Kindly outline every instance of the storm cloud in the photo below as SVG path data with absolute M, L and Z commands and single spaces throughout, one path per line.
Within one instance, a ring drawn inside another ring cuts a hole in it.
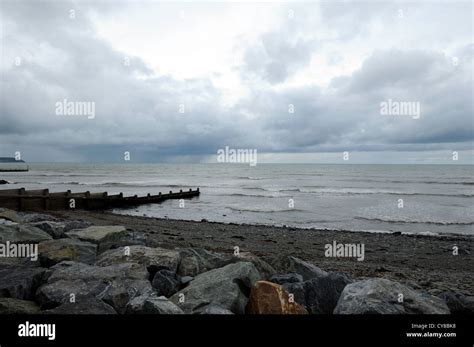
M 473 81 L 472 2 L 410 4 L 390 2 L 378 3 L 332 4 L 327 2 L 262 4 L 190 3 L 166 4 L 154 2 L 128 3 L 49 1 L 20 1 L 2 1 L 1 12 L 2 32 L 0 157 L 19 151 L 29 161 L 120 161 L 124 150 L 132 152 L 134 159 L 141 161 L 204 161 L 226 145 L 236 148 L 255 148 L 270 155 L 354 151 L 378 152 L 415 151 L 464 151 L 472 156 L 473 126 Z M 405 115 L 381 115 L 381 103 L 389 99 L 398 102 L 418 102 L 422 111 L 418 119 Z M 95 117 L 56 114 L 56 104 L 65 100 L 75 102 L 94 102 Z

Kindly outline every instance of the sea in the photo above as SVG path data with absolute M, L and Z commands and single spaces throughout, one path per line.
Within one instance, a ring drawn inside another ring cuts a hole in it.
M 141 195 L 200 188 L 201 196 L 184 201 L 174 200 L 124 209 L 114 209 L 114 213 L 131 215 L 199 221 L 203 220 L 230 223 L 259 224 L 325 230 L 342 230 L 358 232 L 398 232 L 430 235 L 449 234 L 463 234 L 474 235 L 474 165 L 359 165 L 349 164 L 333 165 L 311 164 L 260 164 L 253 166 L 242 164 L 215 164 L 30 164 L 30 172 L 1 173 L 1 178 L 11 183 L 0 188 L 50 189 L 51 193 L 68 190 L 75 192 L 106 192 L 110 194 Z

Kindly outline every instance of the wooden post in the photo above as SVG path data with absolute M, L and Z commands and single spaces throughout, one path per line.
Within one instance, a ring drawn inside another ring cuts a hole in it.
M 90 191 L 86 191 L 84 201 L 84 209 L 88 210 L 89 208 L 89 207 Z
M 20 188 L 19 192 L 18 193 L 19 197 L 18 204 L 18 211 L 22 211 L 23 209 L 23 199 L 22 195 L 26 194 L 25 193 L 25 188 Z
M 43 194 L 45 197 L 43 199 L 43 205 L 45 210 L 49 210 L 50 206 L 49 189 L 45 189 L 43 190 Z
M 105 192 L 101 195 L 103 195 L 102 206 L 102 208 L 107 209 L 109 205 L 108 202 L 108 194 L 109 193 Z
M 63 208 L 67 210 L 68 209 L 69 209 L 70 204 L 69 202 L 71 194 L 71 190 L 67 190 L 66 195 L 66 197 L 64 201 L 65 206 L 64 204 Z

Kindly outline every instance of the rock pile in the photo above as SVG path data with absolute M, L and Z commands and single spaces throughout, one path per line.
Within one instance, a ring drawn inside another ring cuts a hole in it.
M 167 249 L 148 244 L 146 235 L 137 235 L 120 226 L 93 226 L 82 221 L 61 221 L 47 215 L 31 214 L 19 214 L 5 210 L 1 212 L 15 223 L 0 225 L 0 243 L 11 242 L 21 244 L 29 243 L 38 244 L 38 260 L 0 257 L 0 314 L 42 313 L 47 314 L 333 314 L 400 314 L 421 313 L 425 314 L 470 313 L 474 311 L 472 299 L 455 293 L 443 293 L 439 298 L 383 278 L 356 280 L 341 272 L 327 272 L 310 263 L 292 256 L 283 255 L 265 260 L 251 253 L 242 253 L 235 257 L 232 250 L 227 254 L 197 248 Z

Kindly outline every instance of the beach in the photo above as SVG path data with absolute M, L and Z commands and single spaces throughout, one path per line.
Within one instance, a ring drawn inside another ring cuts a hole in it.
M 338 231 L 325 231 L 254 225 L 217 223 L 204 221 L 200 222 L 118 215 L 106 212 L 78 211 L 54 212 L 56 216 L 67 219 L 81 219 L 96 225 L 122 225 L 130 231 L 146 234 L 148 244 L 158 247 L 169 248 L 202 248 L 216 252 L 232 254 L 236 246 L 243 252 L 250 252 L 264 259 L 282 255 L 290 255 L 310 262 L 326 271 L 338 271 L 347 273 L 356 279 L 375 277 L 382 277 L 422 289 L 434 295 L 451 290 L 471 297 L 474 292 L 474 237 L 460 235 L 440 236 L 409 235 L 381 233 L 361 233 Z M 333 244 L 333 240 L 339 243 L 365 244 L 365 257 L 363 261 L 352 258 L 325 257 L 325 244 Z M 458 255 L 453 255 L 453 246 L 458 246 Z

